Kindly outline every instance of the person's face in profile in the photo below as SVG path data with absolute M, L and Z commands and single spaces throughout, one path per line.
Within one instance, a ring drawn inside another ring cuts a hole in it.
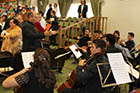
M 93 43 L 91 43 L 90 47 L 90 51 L 91 55 L 95 54 L 96 52 L 95 53 L 96 49 L 96 45 Z
M 131 40 L 133 37 L 132 36 L 128 34 L 128 40 Z
M 89 30 L 85 30 L 85 35 L 89 35 Z
M 116 36 L 114 37 L 118 37 L 120 36 L 116 33 L 112 33 Z

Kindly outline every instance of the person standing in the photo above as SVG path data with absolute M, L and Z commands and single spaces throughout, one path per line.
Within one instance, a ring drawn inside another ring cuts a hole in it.
M 58 10 L 57 7 L 57 3 L 54 3 L 54 8 L 53 9 L 55 12 L 56 14 Z
M 58 20 L 56 16 L 56 13 L 53 9 L 51 12 L 51 18 L 50 19 L 51 23 L 52 27 L 51 25 L 51 30 L 56 32 L 59 28 L 59 25 Z M 50 41 L 52 45 L 56 45 L 56 38 L 57 34 L 53 34 L 55 35 L 50 36 Z
M 46 15 L 46 20 L 50 19 L 51 15 L 52 8 L 52 4 L 49 4 L 49 8 Z
M 28 17 L 28 21 L 24 23 L 26 24 L 24 24 L 22 29 L 23 31 L 23 50 L 24 52 L 31 51 L 35 51 L 35 49 L 40 48 L 41 48 L 41 44 L 40 40 L 46 36 L 52 36 L 50 35 L 55 34 L 57 33 L 52 31 L 46 32 L 48 31 L 42 32 L 38 32 L 35 26 L 34 27 L 34 23 L 36 23 L 37 17 L 35 13 L 34 14 L 31 12 L 30 11 L 27 15 Z
M 79 5 L 78 10 L 78 17 L 81 18 L 87 18 L 87 14 L 86 16 L 88 10 L 88 6 L 86 5 L 86 1 L 85 0 L 81 0 L 81 5 Z
M 45 29 L 46 27 L 46 23 L 47 25 L 46 21 L 43 16 L 44 16 L 44 13 L 41 11 L 39 11 L 39 13 L 41 17 L 40 23 L 43 28 Z

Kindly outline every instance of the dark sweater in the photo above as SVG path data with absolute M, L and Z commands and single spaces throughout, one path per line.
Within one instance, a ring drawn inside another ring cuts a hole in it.
M 44 33 L 40 32 L 38 32 L 33 23 L 29 21 L 26 21 L 28 22 L 24 22 L 26 23 L 24 24 L 22 29 L 23 41 L 23 51 L 33 51 L 38 48 L 41 48 L 41 44 L 40 39 L 44 38 L 45 37 Z

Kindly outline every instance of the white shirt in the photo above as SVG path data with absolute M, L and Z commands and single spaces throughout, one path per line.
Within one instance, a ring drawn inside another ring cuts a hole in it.
M 46 27 L 46 22 L 44 18 L 42 17 L 41 16 L 41 21 L 40 22 L 41 26 L 45 29 Z
M 81 5 L 81 13 L 82 13 L 84 6 L 85 5 Z

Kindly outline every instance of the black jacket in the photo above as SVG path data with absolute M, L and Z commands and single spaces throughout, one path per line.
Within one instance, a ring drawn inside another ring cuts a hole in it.
M 130 50 L 135 46 L 135 44 L 134 40 L 128 40 L 126 43 L 125 41 L 126 45 L 126 49 L 127 47 L 129 51 Z
M 23 41 L 23 51 L 33 51 L 38 48 L 41 48 L 41 44 L 40 39 L 44 38 L 44 36 L 45 38 L 44 33 L 40 32 L 38 32 L 33 23 L 29 21 L 26 21 L 28 22 L 24 22 L 26 23 L 24 24 L 22 29 Z
M 110 45 L 108 48 L 107 46 L 106 53 L 114 53 L 123 52 L 121 50 L 117 48 L 113 45 Z
M 82 17 L 85 18 L 88 16 L 86 14 L 88 10 L 88 6 L 86 5 L 84 5 L 83 10 L 82 12 L 81 10 L 81 5 L 79 5 L 78 10 L 78 16 L 80 19 L 80 13 L 82 13 Z
M 51 15 L 52 8 L 49 8 L 46 15 L 46 19 L 50 19 Z
M 58 20 L 56 16 L 52 17 L 54 18 L 54 21 L 52 21 L 52 28 L 51 26 L 52 30 L 56 30 L 55 31 L 59 29 L 59 25 Z
M 83 72 L 82 70 L 82 66 L 78 66 L 77 69 L 77 79 L 78 83 L 82 84 L 82 88 L 81 86 L 80 89 L 79 88 L 78 93 L 104 93 L 104 92 L 101 86 L 99 76 L 97 69 L 96 63 L 108 62 L 108 60 L 104 57 L 106 56 L 96 55 L 95 56 L 92 60 L 88 65 L 86 70 Z

